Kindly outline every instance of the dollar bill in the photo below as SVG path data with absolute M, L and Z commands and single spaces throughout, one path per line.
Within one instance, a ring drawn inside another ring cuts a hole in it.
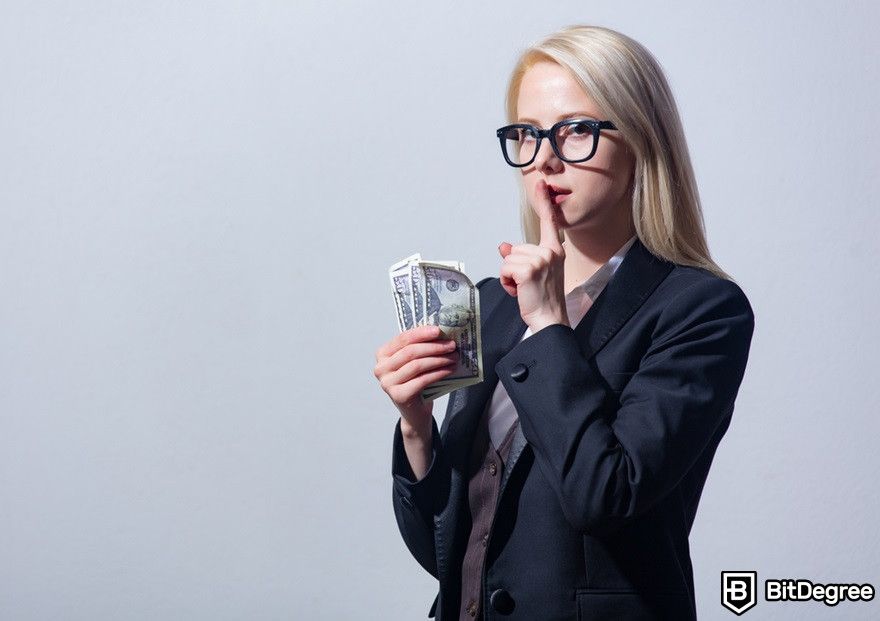
M 417 326 L 413 302 L 409 262 L 420 262 L 420 254 L 416 253 L 392 265 L 389 269 L 389 275 L 397 314 L 398 324 L 401 332 Z
M 426 400 L 432 400 L 460 388 L 483 381 L 482 352 L 481 348 L 479 291 L 465 273 L 463 261 L 424 261 L 417 252 L 389 267 L 389 273 L 399 330 L 404 331 L 420 325 L 438 325 L 441 330 L 441 339 L 453 339 L 456 343 L 457 362 L 450 375 L 425 387 L 420 395 Z

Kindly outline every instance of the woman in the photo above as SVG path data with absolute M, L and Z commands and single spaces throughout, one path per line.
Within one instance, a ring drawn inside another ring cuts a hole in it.
M 500 244 L 500 276 L 480 280 L 484 382 L 453 392 L 440 430 L 420 390 L 449 373 L 456 354 L 431 325 L 417 327 L 397 335 L 377 351 L 375 374 L 400 413 L 393 442 L 393 508 L 403 540 L 419 563 L 439 580 L 439 592 L 429 614 L 440 619 L 607 620 L 697 618 L 688 536 L 713 455 L 728 426 L 747 360 L 755 318 L 745 294 L 709 257 L 695 180 L 675 103 L 659 64 L 641 44 L 615 31 L 598 27 L 567 27 L 524 52 L 514 68 L 507 93 L 508 125 L 497 130 L 505 161 L 521 174 L 523 195 L 521 214 L 526 244 Z

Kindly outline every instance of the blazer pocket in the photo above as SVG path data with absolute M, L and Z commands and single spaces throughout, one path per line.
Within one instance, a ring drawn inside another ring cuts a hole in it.
M 654 621 L 667 619 L 681 621 L 694 619 L 688 592 L 663 591 L 641 592 L 630 590 L 596 589 L 578 589 L 576 593 L 578 621 L 602 621 L 610 619 L 625 619 L 629 621 Z

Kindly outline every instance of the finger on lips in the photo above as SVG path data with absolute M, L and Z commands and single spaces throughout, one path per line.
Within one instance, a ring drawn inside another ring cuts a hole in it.
M 538 184 L 538 192 L 543 208 L 538 210 L 540 222 L 540 240 L 538 245 L 552 250 L 558 254 L 562 254 L 563 250 L 558 238 L 558 227 L 556 214 L 558 209 L 552 202 L 550 197 L 549 186 L 541 179 Z

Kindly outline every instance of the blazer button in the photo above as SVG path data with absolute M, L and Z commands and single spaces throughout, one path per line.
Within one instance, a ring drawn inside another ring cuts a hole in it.
M 490 594 L 490 602 L 493 608 L 498 612 L 504 614 L 510 614 L 513 610 L 515 606 L 513 599 L 507 591 L 503 589 L 497 589 Z
M 514 366 L 510 374 L 513 379 L 518 382 L 523 382 L 527 378 L 528 374 L 528 367 L 522 363 L 518 363 L 518 364 Z

